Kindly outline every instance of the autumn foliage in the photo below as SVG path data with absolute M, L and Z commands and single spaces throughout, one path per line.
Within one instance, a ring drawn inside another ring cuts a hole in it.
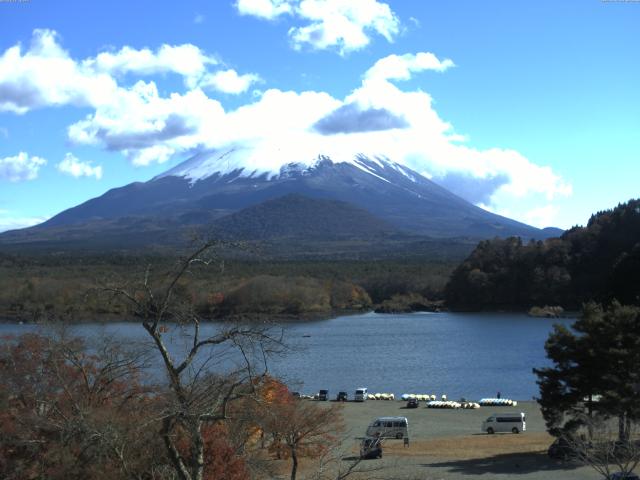
M 269 450 L 277 459 L 291 459 L 291 479 L 295 480 L 297 472 L 300 457 L 315 458 L 323 456 L 339 439 L 335 436 L 343 429 L 342 418 L 342 408 L 338 405 L 327 407 L 294 398 L 288 391 L 285 385 L 274 379 L 269 379 L 262 389 L 262 398 L 257 417 L 262 429 L 270 438 Z
M 87 352 L 82 342 L 77 339 L 63 340 L 30 334 L 17 338 L 3 338 L 0 355 L 0 477 L 6 479 L 130 478 L 144 476 L 151 479 L 158 462 L 153 458 L 157 443 L 152 428 L 142 427 L 153 405 L 154 399 L 140 382 L 140 358 L 128 356 L 113 346 L 98 347 L 92 355 Z
M 122 479 L 155 480 L 175 478 L 160 434 L 163 413 L 167 407 L 165 400 L 165 387 L 151 384 L 143 372 L 144 356 L 109 344 L 87 346 L 82 340 L 29 334 L 18 337 L 6 337 L 0 340 L 0 478 L 8 480 L 101 479 Z M 233 403 L 226 420 L 205 424 L 202 429 L 204 445 L 204 480 L 242 480 L 253 476 L 246 461 L 251 457 L 289 459 L 296 470 L 299 457 L 319 457 L 331 446 L 341 418 L 340 411 L 293 398 L 286 386 L 274 377 L 265 376 L 257 379 L 245 389 L 251 393 Z M 179 453 L 188 459 L 191 454 L 192 438 L 179 426 L 174 432 Z
M 208 425 L 203 428 L 202 434 L 205 445 L 205 460 L 203 480 L 243 480 L 249 478 L 249 473 L 243 458 L 230 443 L 229 438 L 229 431 L 226 425 L 220 423 Z M 185 457 L 189 456 L 189 440 L 187 436 L 183 436 L 177 443 L 178 448 Z

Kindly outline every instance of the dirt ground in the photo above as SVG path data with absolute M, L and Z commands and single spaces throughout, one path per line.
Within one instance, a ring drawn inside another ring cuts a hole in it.
M 402 440 L 384 440 L 382 459 L 362 461 L 357 468 L 368 472 L 354 475 L 348 478 L 407 479 L 440 480 L 478 478 L 485 480 L 502 479 L 537 480 L 588 480 L 602 478 L 590 468 L 571 463 L 566 463 L 549 459 L 546 452 L 553 439 L 546 433 L 544 423 L 538 407 L 534 402 L 522 402 L 516 407 L 485 407 L 475 410 L 449 410 L 429 409 L 422 405 L 416 409 L 406 409 L 403 401 L 369 401 L 362 403 L 347 402 L 342 405 L 346 426 L 342 448 L 342 460 L 335 465 L 343 471 L 358 457 L 359 441 L 371 421 L 380 416 L 407 416 L 409 423 L 410 443 L 406 447 Z M 481 422 L 495 412 L 525 412 L 527 419 L 526 432 L 519 434 L 500 434 L 488 435 L 480 431 Z M 313 469 L 318 466 L 308 463 L 303 471 L 305 478 L 311 478 Z

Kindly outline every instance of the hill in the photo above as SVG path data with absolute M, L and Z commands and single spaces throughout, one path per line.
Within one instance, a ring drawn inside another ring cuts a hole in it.
M 541 230 L 486 211 L 453 194 L 413 170 L 385 158 L 360 156 L 338 162 L 321 155 L 306 163 L 286 164 L 274 170 L 259 170 L 250 166 L 243 149 L 222 153 L 201 153 L 148 182 L 138 182 L 116 189 L 62 212 L 41 225 L 0 235 L 0 249 L 4 251 L 46 250 L 53 251 L 113 251 L 174 250 L 188 245 L 195 233 L 207 235 L 213 230 L 224 236 L 238 236 L 256 241 L 296 237 L 299 245 L 319 241 L 342 242 L 347 238 L 359 238 L 359 252 L 385 250 L 385 256 L 410 250 L 414 244 L 444 240 L 445 249 L 457 239 L 466 244 L 481 239 L 516 235 L 525 238 L 543 239 L 558 233 L 552 229 Z M 403 237 L 380 242 L 380 234 Z M 326 244 L 321 250 L 326 253 L 332 249 Z
M 256 240 L 296 238 L 324 240 L 331 240 L 345 238 L 365 238 L 373 236 L 380 236 L 395 231 L 393 226 L 362 209 L 341 201 L 309 198 L 299 194 L 289 194 L 243 209 L 213 222 L 214 229 L 222 235 L 235 239 Z
M 571 309 L 579 309 L 583 302 L 591 300 L 608 302 L 615 298 L 624 303 L 640 304 L 640 199 L 634 199 L 613 209 L 599 212 L 591 217 L 586 227 L 574 227 L 558 238 L 525 243 L 516 238 L 487 240 L 480 243 L 467 259 L 454 272 L 446 287 L 446 299 L 449 306 L 460 309 L 520 309 L 538 305 L 559 305 Z

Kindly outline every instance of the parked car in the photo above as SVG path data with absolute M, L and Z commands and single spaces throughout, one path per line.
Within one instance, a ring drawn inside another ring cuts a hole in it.
M 629 473 L 619 472 L 614 472 L 610 477 L 611 480 L 640 480 L 640 477 L 634 473 L 630 472 Z
M 360 387 L 356 389 L 354 397 L 354 401 L 357 402 L 363 402 L 367 400 L 368 396 L 368 392 L 367 388 L 363 387 Z
M 518 413 L 507 413 L 493 414 L 484 421 L 481 426 L 481 430 L 489 434 L 508 432 L 511 432 L 515 434 L 526 431 L 526 420 L 525 413 L 520 412 Z
M 382 458 L 382 440 L 378 437 L 365 437 L 362 441 L 360 448 L 360 458 L 365 459 Z
M 336 401 L 340 401 L 344 402 L 348 401 L 348 396 L 347 392 L 343 391 L 339 391 L 336 398 Z
M 405 417 L 395 417 L 378 417 L 368 426 L 366 433 L 367 437 L 386 438 L 394 438 L 398 439 L 409 438 L 408 423 L 408 419 Z
M 322 401 L 326 401 L 329 400 L 329 390 L 324 389 L 320 389 L 318 395 L 318 400 Z
M 406 405 L 406 408 L 418 408 L 419 404 L 418 399 L 414 398 L 409 398 Z

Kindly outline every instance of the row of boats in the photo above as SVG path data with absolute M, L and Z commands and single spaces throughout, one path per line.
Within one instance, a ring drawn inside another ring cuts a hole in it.
M 517 401 L 511 399 L 505 398 L 484 398 L 479 401 L 480 406 L 517 406 Z

